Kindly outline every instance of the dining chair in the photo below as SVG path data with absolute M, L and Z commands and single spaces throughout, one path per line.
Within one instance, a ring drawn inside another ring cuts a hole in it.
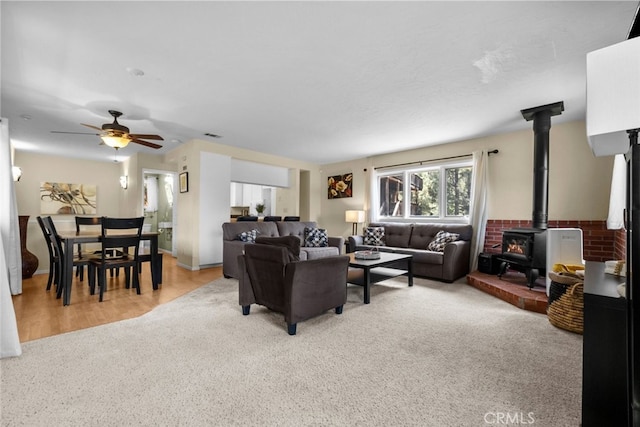
M 239 216 L 241 217 L 237 217 L 236 220 L 238 222 L 244 222 L 242 221 L 253 222 L 258 221 L 258 217 L 256 216 Z
M 61 276 L 60 278 L 61 268 L 60 261 L 61 247 L 58 246 L 55 241 L 55 237 L 52 233 L 51 228 L 48 224 L 46 224 L 42 217 L 38 216 L 36 219 L 43 233 L 48 251 L 49 255 L 49 275 L 46 288 L 47 292 L 51 289 L 52 283 L 57 289 L 61 281 Z
M 284 221 L 300 221 L 300 216 L 285 216 L 284 219 Z
M 90 294 L 95 294 L 95 283 L 97 275 L 99 290 L 99 301 L 103 302 L 103 296 L 107 286 L 106 271 L 113 268 L 125 268 L 126 288 L 129 288 L 132 281 L 137 294 L 141 294 L 139 275 L 139 249 L 144 217 L 128 218 L 122 218 L 102 217 L 101 230 L 101 237 L 102 249 L 99 257 L 94 258 L 89 260 L 89 278 Z
M 62 243 L 54 223 L 51 217 L 47 216 L 48 217 L 38 217 L 38 221 L 42 228 L 44 234 L 48 240 L 48 244 L 51 248 L 53 256 L 51 259 L 54 265 L 52 270 L 50 266 L 50 275 L 52 271 L 54 274 L 52 281 L 56 286 L 56 294 L 57 298 L 61 298 L 64 288 L 63 281 L 65 254 Z M 76 269 L 83 268 L 88 264 L 90 258 L 86 257 L 81 258 L 77 257 L 72 253 L 73 259 L 73 265 Z M 50 286 L 48 283 L 47 290 L 50 290 Z
M 282 220 L 282 216 L 265 216 L 263 219 L 263 221 L 280 221 Z
M 76 232 L 80 233 L 82 229 L 86 230 L 89 229 L 100 230 L 102 219 L 102 217 L 89 217 L 75 216 Z M 77 252 L 76 256 L 80 259 L 93 257 L 100 254 L 100 250 L 91 249 L 87 250 L 85 246 L 84 252 L 82 248 L 82 244 L 77 244 Z M 78 277 L 80 281 L 83 281 L 85 267 L 83 266 L 76 269 L 76 277 Z M 110 276 L 114 277 L 114 269 L 110 269 Z M 119 276 L 119 269 L 115 269 L 115 275 Z

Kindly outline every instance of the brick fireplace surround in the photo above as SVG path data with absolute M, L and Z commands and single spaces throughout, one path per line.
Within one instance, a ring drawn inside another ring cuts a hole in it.
M 545 278 L 541 276 L 536 283 L 540 285 L 529 290 L 524 274 L 517 272 L 508 271 L 500 280 L 497 276 L 474 271 L 467 276 L 468 284 L 523 309 L 546 314 L 547 302 Z M 550 220 L 547 228 L 580 228 L 583 233 L 583 256 L 586 261 L 597 261 L 602 262 L 615 259 L 624 259 L 626 251 L 626 232 L 622 230 L 607 230 L 605 221 L 588 220 L 564 221 L 556 221 Z M 515 228 L 532 228 L 532 220 L 487 220 L 484 247 L 483 251 L 487 253 L 500 253 L 501 247 L 503 230 Z M 493 248 L 494 244 L 499 246 Z

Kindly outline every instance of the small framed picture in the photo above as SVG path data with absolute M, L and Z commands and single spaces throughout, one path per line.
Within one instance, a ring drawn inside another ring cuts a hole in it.
M 188 192 L 188 172 L 183 172 L 179 174 L 179 187 L 180 193 L 184 193 Z

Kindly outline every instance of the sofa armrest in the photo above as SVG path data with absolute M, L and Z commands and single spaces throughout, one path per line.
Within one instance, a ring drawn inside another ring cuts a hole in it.
M 285 268 L 285 299 L 289 301 L 285 315 L 287 323 L 292 324 L 320 314 L 330 309 L 335 308 L 346 303 L 346 288 L 349 257 L 345 255 L 288 263 Z
M 363 236 L 357 235 L 353 235 L 348 237 L 347 244 L 347 253 L 351 253 L 355 251 L 358 246 L 362 246 L 364 244 L 364 240 Z
M 465 275 L 469 272 L 469 265 L 470 249 L 471 245 L 470 241 L 456 241 L 447 244 L 444 249 L 443 264 L 443 275 L 442 279 L 446 281 L 451 282 Z
M 334 247 L 338 248 L 338 253 L 340 254 L 342 253 L 345 242 L 345 241 L 344 237 L 340 236 L 341 237 L 328 237 L 328 244 L 330 247 Z
M 223 240 L 223 273 L 224 277 L 230 277 L 238 279 L 240 278 L 240 274 L 238 266 L 238 256 L 244 254 L 244 247 L 247 243 L 237 240 Z

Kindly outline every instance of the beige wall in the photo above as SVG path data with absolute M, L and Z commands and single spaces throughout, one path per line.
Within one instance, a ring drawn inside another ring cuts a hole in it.
M 48 253 L 42 233 L 36 221 L 36 217 L 41 214 L 40 209 L 40 187 L 42 182 L 55 182 L 96 185 L 97 197 L 97 215 L 116 216 L 120 214 L 120 200 L 124 192 L 119 185 L 120 167 L 118 163 L 80 160 L 46 155 L 25 151 L 15 151 L 15 164 L 21 167 L 23 172 L 21 179 L 15 185 L 18 214 L 30 216 L 27 234 L 27 248 L 39 258 L 38 272 L 48 272 Z M 60 230 L 75 230 L 75 222 L 74 215 L 52 215 L 56 227 Z
M 353 198 L 328 200 L 325 192 L 321 197 L 322 221 L 327 224 L 329 234 L 347 236 L 351 230 L 351 224 L 344 223 L 344 211 L 350 209 L 360 209 L 364 207 L 367 183 L 365 169 L 388 165 L 467 154 L 480 149 L 492 150 L 497 148 L 500 152 L 489 157 L 488 219 L 531 219 L 533 182 L 533 130 L 522 131 L 373 157 L 355 161 L 323 165 L 321 172 L 324 180 L 329 176 L 353 172 Z M 594 157 L 587 143 L 584 121 L 553 125 L 553 119 L 550 135 L 549 184 L 549 220 L 603 220 L 607 217 L 609 190 L 613 161 L 612 157 Z

